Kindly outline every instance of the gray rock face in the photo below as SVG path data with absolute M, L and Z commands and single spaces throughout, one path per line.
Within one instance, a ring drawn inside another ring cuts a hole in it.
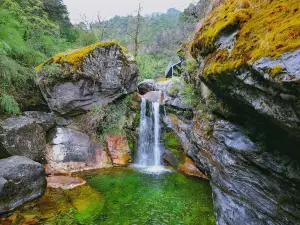
M 138 73 L 135 62 L 131 56 L 124 53 L 120 46 L 116 44 L 112 45 L 101 47 L 96 47 L 83 58 L 82 66 L 83 67 L 74 72 L 73 67 L 66 62 L 64 65 L 66 69 L 60 77 L 62 79 L 58 79 L 51 85 L 47 84 L 47 76 L 38 75 L 39 84 L 44 97 L 48 104 L 50 109 L 61 114 L 77 114 L 83 111 L 91 110 L 95 106 L 99 106 L 110 102 L 126 94 L 134 92 L 136 90 Z M 67 75 L 71 73 L 73 75 Z
M 42 196 L 45 191 L 47 183 L 45 175 L 44 167 L 40 164 L 22 156 L 14 156 L 9 158 L 0 160 L 0 214 L 7 212 L 26 202 Z
M 299 83 L 295 82 L 280 85 L 276 82 L 268 79 L 265 79 L 263 74 L 249 66 L 245 66 L 233 71 L 221 75 L 223 76 L 210 76 L 207 80 L 203 78 L 203 82 L 209 87 L 221 98 L 225 99 L 231 104 L 235 104 L 239 107 L 243 108 L 248 107 L 250 112 L 263 116 L 295 137 L 300 139 L 300 105 L 298 95 L 299 97 Z
M 192 108 L 192 106 L 186 103 L 185 104 L 184 98 L 182 95 L 182 90 L 184 86 L 181 80 L 177 78 L 173 77 L 172 79 L 165 81 L 157 83 L 157 89 L 163 92 L 164 94 L 164 104 L 169 106 L 177 108 L 183 110 L 191 110 Z
M 39 112 L 25 112 L 23 116 L 9 118 L 4 121 L 0 127 L 0 150 L 6 153 L 2 155 L 11 155 L 9 156 L 18 155 L 25 156 L 33 160 L 38 161 L 42 161 L 44 158 L 46 146 L 46 133 L 49 129 L 55 125 L 54 119 L 51 114 Z
M 143 95 L 147 93 L 147 92 L 156 91 L 158 90 L 156 86 L 156 82 L 154 80 L 150 79 L 147 79 L 143 81 L 138 84 L 138 90 L 139 94 Z
M 103 151 L 101 145 L 98 143 L 91 141 L 88 135 L 84 133 L 72 129 L 64 128 L 57 128 L 53 135 L 53 139 L 47 147 L 47 151 L 46 158 L 48 163 L 47 167 L 49 173 L 63 173 L 79 171 L 99 168 L 108 167 L 112 166 L 111 161 L 107 153 Z
M 253 67 L 257 70 L 264 74 L 265 77 L 271 79 L 270 75 L 266 72 L 276 66 L 280 66 L 282 70 L 275 78 L 275 81 L 280 82 L 280 81 L 287 82 L 293 82 L 299 80 L 300 80 L 300 50 L 295 50 L 297 51 L 285 53 L 276 59 L 272 59 L 269 57 L 265 57 L 260 59 L 254 63 L 253 62 Z
M 242 128 L 224 120 L 217 119 L 210 122 L 202 120 L 195 123 L 191 133 L 191 145 L 188 153 L 196 163 L 197 167 L 206 173 L 210 180 L 213 190 L 215 213 L 217 224 L 228 224 L 232 225 L 249 224 L 290 225 L 300 224 L 300 210 L 299 203 L 300 199 L 299 195 L 300 191 L 300 166 L 297 161 L 288 156 L 281 155 L 268 151 L 264 143 L 251 140 Z M 209 134 L 205 129 L 209 125 L 211 128 Z

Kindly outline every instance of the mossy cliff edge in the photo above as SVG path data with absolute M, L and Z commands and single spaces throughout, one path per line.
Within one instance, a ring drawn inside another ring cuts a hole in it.
M 294 137 L 300 138 L 300 105 L 299 101 L 300 91 L 300 6 L 298 0 L 245 0 L 241 1 L 233 0 L 225 0 L 218 7 L 214 8 L 206 18 L 200 23 L 201 25 L 190 44 L 190 54 L 198 61 L 199 69 L 196 79 L 201 80 L 219 97 L 247 112 L 261 115 Z
M 205 75 L 221 72 L 232 69 L 237 68 L 243 64 L 251 63 L 263 57 L 272 57 L 276 58 L 286 52 L 291 52 L 300 48 L 300 6 L 298 0 L 269 0 L 265 1 L 255 0 L 244 0 L 240 1 L 234 0 L 227 0 L 222 4 L 213 10 L 209 16 L 203 22 L 203 24 L 197 32 L 190 46 L 191 54 L 196 58 L 199 56 L 208 56 L 209 60 L 206 62 Z M 234 44 L 231 49 L 220 47 L 220 43 L 218 39 L 222 36 L 232 32 L 237 31 Z

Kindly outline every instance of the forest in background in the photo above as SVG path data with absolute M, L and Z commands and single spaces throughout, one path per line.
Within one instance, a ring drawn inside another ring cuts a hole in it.
M 34 83 L 35 72 L 34 68 L 48 58 L 60 52 L 75 48 L 79 48 L 96 42 L 108 40 L 117 40 L 132 52 L 136 47 L 134 43 L 138 41 L 137 60 L 142 78 L 154 78 L 162 76 L 165 69 L 172 57 L 176 57 L 176 50 L 180 45 L 192 32 L 195 24 L 201 13 L 201 1 L 196 5 L 192 5 L 182 13 L 175 9 L 170 9 L 165 13 L 155 13 L 145 16 L 141 16 L 142 8 L 139 8 L 138 13 L 124 17 L 116 16 L 108 20 L 102 20 L 100 12 L 98 18 L 94 21 L 87 21 L 85 15 L 82 15 L 82 22 L 75 25 L 71 24 L 68 11 L 62 0 L 0 0 L 0 105 L 0 109 L 7 113 L 19 113 L 22 106 L 28 104 L 28 101 L 34 101 L 37 94 L 37 89 Z

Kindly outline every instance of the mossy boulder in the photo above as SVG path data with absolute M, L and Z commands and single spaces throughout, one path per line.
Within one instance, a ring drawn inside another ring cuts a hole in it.
M 225 0 L 222 4 L 214 9 L 203 22 L 190 46 L 191 54 L 199 61 L 200 74 L 197 78 L 202 80 L 216 95 L 230 104 L 256 116 L 263 116 L 276 125 L 300 140 L 300 106 L 299 102 L 300 92 L 300 15 L 299 0 L 247 1 Z
M 100 42 L 81 49 L 71 50 L 67 52 L 57 54 L 35 69 L 39 72 L 37 72 L 37 81 L 45 99 L 48 104 L 50 109 L 61 114 L 77 114 L 82 112 L 91 110 L 95 106 L 100 106 L 110 102 L 124 95 L 134 92 L 137 86 L 137 82 L 138 72 L 135 60 L 125 49 L 115 42 Z

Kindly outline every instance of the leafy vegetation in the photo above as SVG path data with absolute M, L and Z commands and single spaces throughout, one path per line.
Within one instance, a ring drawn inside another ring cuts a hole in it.
M 133 95 L 129 95 L 124 99 L 116 100 L 113 104 L 109 104 L 99 107 L 95 107 L 93 111 L 94 116 L 99 118 L 96 123 L 95 126 L 96 126 L 100 136 L 100 142 L 104 143 L 105 141 L 105 137 L 108 135 L 119 135 L 126 134 L 126 120 L 130 111 L 130 104 L 132 103 L 133 99 Z
M 89 31 L 83 31 L 71 25 L 66 8 L 60 0 L 2 0 L 0 3 L 0 81 L 0 101 L 1 99 L 0 109 L 8 113 L 20 113 L 20 103 L 27 101 L 29 90 L 37 90 L 37 88 L 33 88 L 34 68 L 51 56 L 67 49 L 94 43 L 98 40 L 93 33 Z M 35 93 L 30 93 L 33 95 L 39 95 Z
M 176 50 L 183 40 L 189 37 L 194 29 L 197 18 L 194 14 L 189 11 L 182 13 L 175 9 L 170 9 L 165 13 L 155 13 L 148 15 L 139 18 L 140 24 L 138 44 L 139 43 L 137 62 L 140 69 L 140 74 L 142 79 L 156 78 L 164 75 L 165 68 L 172 59 L 177 60 Z M 135 52 L 135 41 L 132 37 L 135 35 L 138 16 L 130 15 L 125 17 L 116 16 L 109 20 L 105 21 L 99 21 L 82 23 L 78 25 L 86 29 L 91 29 L 97 37 L 101 37 L 101 40 L 119 40 L 120 44 L 126 46 L 131 52 Z
M 158 54 L 146 54 L 142 53 L 144 54 L 139 54 L 136 60 L 137 60 L 138 67 L 141 75 L 141 79 L 151 79 L 160 77 L 164 76 L 164 71 L 165 73 L 166 66 L 169 62 L 168 58 Z

